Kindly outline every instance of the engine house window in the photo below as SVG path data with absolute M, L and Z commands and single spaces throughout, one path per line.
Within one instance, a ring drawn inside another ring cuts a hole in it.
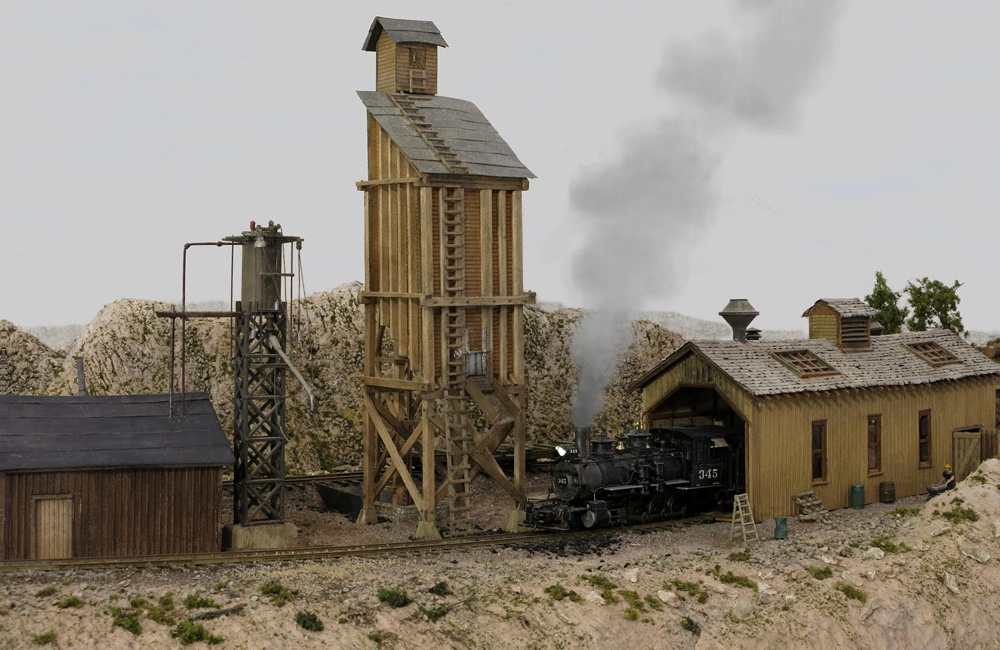
M 812 484 L 825 483 L 827 482 L 826 438 L 826 431 L 827 423 L 825 419 L 821 421 L 813 421 L 812 426 Z
M 932 465 L 931 444 L 931 410 L 926 410 L 919 413 L 918 433 L 919 439 L 919 465 L 922 467 L 929 467 Z
M 882 473 L 881 458 L 881 415 L 868 415 L 868 470 L 869 476 Z

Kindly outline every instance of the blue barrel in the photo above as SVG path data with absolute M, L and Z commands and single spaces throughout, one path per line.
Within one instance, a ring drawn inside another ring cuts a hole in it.
M 774 539 L 787 539 L 788 536 L 787 517 L 775 517 Z
M 851 509 L 863 509 L 865 504 L 865 489 L 863 484 L 855 484 L 850 486 L 849 501 Z

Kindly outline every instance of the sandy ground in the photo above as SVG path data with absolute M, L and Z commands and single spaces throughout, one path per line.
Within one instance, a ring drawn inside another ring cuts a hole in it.
M 46 641 L 59 648 L 113 648 L 182 647 L 170 634 L 178 621 L 215 608 L 184 606 L 187 595 L 210 599 L 222 610 L 243 604 L 243 611 L 201 622 L 224 648 L 613 648 L 994 648 L 1000 645 L 1000 615 L 993 603 L 1000 576 L 995 557 L 1000 551 L 1000 460 L 988 461 L 956 490 L 928 502 L 919 497 L 832 513 L 829 523 L 789 522 L 789 539 L 773 540 L 773 521 L 759 525 L 762 542 L 740 556 L 741 545 L 729 542 L 729 523 L 698 524 L 650 534 L 612 532 L 583 541 L 382 558 L 191 568 L 0 574 L 0 648 L 30 648 Z M 312 543 L 356 543 L 368 538 L 406 540 L 413 528 L 382 524 L 361 528 L 320 511 L 309 493 L 290 499 L 289 519 L 299 523 L 303 540 Z M 482 499 L 494 501 L 494 518 L 505 524 L 507 504 L 485 481 L 476 482 Z M 379 599 L 379 590 L 402 590 L 414 601 L 397 608 Z M 310 632 L 295 621 L 297 613 L 315 613 L 325 629 Z M 114 615 L 135 613 L 138 634 L 113 625 Z M 264 592 L 287 589 L 288 603 L 280 604 Z M 173 607 L 152 607 L 170 593 Z

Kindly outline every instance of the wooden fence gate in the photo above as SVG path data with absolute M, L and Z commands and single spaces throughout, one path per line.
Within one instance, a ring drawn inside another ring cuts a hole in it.
M 967 430 L 963 431 L 959 430 L 953 432 L 953 469 L 957 481 L 963 480 L 977 468 L 981 461 L 981 442 L 982 434 L 981 430 L 977 429 L 972 431 Z

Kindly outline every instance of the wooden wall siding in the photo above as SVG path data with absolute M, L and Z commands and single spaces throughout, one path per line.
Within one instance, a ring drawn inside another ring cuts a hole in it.
M 803 395 L 785 395 L 761 400 L 754 411 L 747 442 L 749 487 L 755 517 L 759 520 L 796 514 L 793 498 L 794 493 L 813 489 L 826 507 L 831 509 L 847 507 L 849 499 L 849 487 L 854 484 L 864 484 L 866 503 L 876 502 L 880 481 L 894 482 L 897 498 L 926 492 L 926 486 L 940 482 L 944 464 L 952 462 L 952 434 L 956 428 L 980 425 L 993 419 L 992 380 L 974 380 L 912 387 L 893 387 Z M 827 420 L 827 453 L 828 483 L 814 486 L 811 479 L 810 450 L 811 423 L 817 420 Z M 867 416 L 882 415 L 882 473 L 870 476 L 867 469 Z M 925 409 L 932 411 L 932 467 L 919 468 L 917 435 L 919 412 Z
M 412 92 L 410 80 L 410 72 L 411 68 L 410 55 L 411 51 L 422 53 L 424 60 L 424 71 L 426 78 L 426 85 L 421 94 L 437 94 L 437 46 L 424 43 L 406 43 L 395 45 L 395 87 L 387 90 L 389 92 Z M 380 41 L 385 35 L 384 31 Z M 377 87 L 376 90 L 384 90 Z
M 680 387 L 687 386 L 712 386 L 749 425 L 754 413 L 752 399 L 738 385 L 714 367 L 706 363 L 698 355 L 690 354 L 661 375 L 643 389 L 643 426 L 647 427 L 651 426 L 650 419 L 656 408 L 660 404 Z
M 194 468 L 162 468 L 10 473 L 5 475 L 5 509 L 8 514 L 3 540 L 4 559 L 32 559 L 34 554 L 32 527 L 33 515 L 33 496 L 72 495 L 74 499 L 73 535 L 74 557 L 127 556 L 179 553 L 218 552 L 221 546 L 221 467 Z
M 809 339 L 824 338 L 830 341 L 839 346 L 839 315 L 830 307 L 826 305 L 818 305 L 809 318 Z
M 0 473 L 0 559 L 5 559 L 7 556 L 7 550 L 6 537 L 7 539 L 6 515 L 8 506 L 6 497 L 7 491 L 7 485 L 8 479 L 6 474 Z
M 396 45 L 384 30 L 376 44 L 376 90 L 382 92 L 394 92 L 396 60 Z

